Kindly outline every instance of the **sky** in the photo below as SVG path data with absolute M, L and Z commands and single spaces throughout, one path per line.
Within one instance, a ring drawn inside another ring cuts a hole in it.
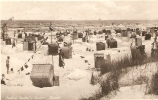
M 138 1 L 92 1 L 48 1 L 43 1 L 4 1 L 0 3 L 1 5 L 1 12 L 0 10 L 1 15 L 0 19 L 2 20 L 6 20 L 14 16 L 14 20 L 98 20 L 99 18 L 102 20 L 158 20 L 158 1 L 146 1 L 142 0 Z

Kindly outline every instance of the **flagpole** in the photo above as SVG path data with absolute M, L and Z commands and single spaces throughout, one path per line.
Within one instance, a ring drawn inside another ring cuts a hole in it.
M 54 65 L 53 54 L 52 55 L 52 64 L 54 68 Z M 51 32 L 51 45 L 52 43 L 52 30 Z
M 54 68 L 54 63 L 53 56 L 53 52 L 52 54 L 52 65 Z M 51 33 L 51 45 L 52 43 L 52 31 L 54 31 L 50 29 Z M 51 22 L 49 27 L 51 28 L 51 24 L 52 26 Z
M 52 55 L 52 64 L 54 68 L 54 65 L 53 54 Z
M 52 30 L 51 32 L 51 44 L 52 42 Z

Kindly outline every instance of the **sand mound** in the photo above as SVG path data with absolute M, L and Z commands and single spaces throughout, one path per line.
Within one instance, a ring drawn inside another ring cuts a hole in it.
M 89 74 L 87 72 L 83 70 L 75 69 L 76 70 L 72 70 L 74 71 L 65 77 L 69 78 L 71 80 L 79 80 L 84 78 Z

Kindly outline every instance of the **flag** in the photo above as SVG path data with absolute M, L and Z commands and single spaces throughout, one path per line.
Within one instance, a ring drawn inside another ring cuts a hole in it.
M 21 70 L 22 72 L 24 69 L 22 65 Z
M 20 74 L 20 70 L 16 71 Z
M 25 66 L 26 70 L 28 67 L 27 63 Z
M 50 22 L 49 30 L 52 31 L 54 30 L 52 24 Z

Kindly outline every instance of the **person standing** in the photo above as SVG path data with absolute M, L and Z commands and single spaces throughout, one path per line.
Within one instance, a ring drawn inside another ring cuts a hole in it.
M 94 34 L 95 36 L 97 33 L 95 29 Z
M 156 57 L 158 54 L 158 45 L 157 38 L 154 38 L 154 42 L 152 44 L 152 48 L 151 55 L 152 57 Z
M 15 38 L 14 36 L 16 43 L 17 45 L 18 33 L 15 33 Z
M 109 37 L 106 39 L 107 47 L 110 48 L 110 43 L 111 39 Z
M 10 57 L 8 56 L 6 61 L 7 73 L 8 75 L 9 71 L 9 61 Z
M 15 39 L 16 32 L 15 30 L 14 33 L 14 37 Z
M 25 37 L 26 38 L 27 37 L 27 33 L 25 32 L 24 31 Z
M 89 34 L 88 30 L 84 31 L 86 32 L 86 37 L 85 35 L 86 42 L 89 42 Z
M 36 39 L 34 44 L 35 50 L 36 53 Z
M 63 54 L 62 49 L 60 49 L 59 52 L 59 66 L 64 68 L 65 63 L 64 62 L 64 52 Z
M 16 47 L 15 40 L 16 39 L 13 39 L 12 45 L 12 49 L 14 47 Z
M 61 37 L 62 33 L 60 30 L 59 37 Z
M 3 41 L 5 41 L 5 35 L 7 31 L 7 23 L 4 23 L 2 27 L 2 33 Z

